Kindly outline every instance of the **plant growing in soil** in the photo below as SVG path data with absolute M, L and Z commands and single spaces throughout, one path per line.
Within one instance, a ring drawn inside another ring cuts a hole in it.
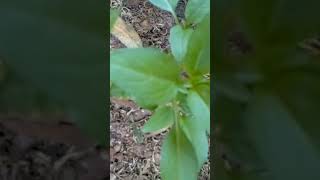
M 170 1 L 166 0 L 150 0 L 154 5 L 162 9 L 171 12 L 176 21 L 176 25 L 171 28 L 169 40 L 171 47 L 171 54 L 166 54 L 159 49 L 151 48 L 127 48 L 114 50 L 110 54 L 111 81 L 128 96 L 137 102 L 140 106 L 154 110 L 154 114 L 145 125 L 143 129 L 144 132 L 153 132 L 166 129 L 170 129 L 162 147 L 161 158 L 161 175 L 164 180 L 195 180 L 202 165 L 207 160 L 208 152 L 208 139 L 210 123 L 210 22 L 210 0 L 203 1 L 189 0 L 185 12 L 186 21 L 180 22 L 176 16 L 175 11 L 178 1 L 174 0 Z

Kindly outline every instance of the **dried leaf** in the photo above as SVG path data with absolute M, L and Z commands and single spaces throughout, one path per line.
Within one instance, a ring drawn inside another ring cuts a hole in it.
M 119 17 L 116 21 L 112 30 L 111 33 L 121 41 L 126 47 L 131 48 L 137 48 L 142 47 L 142 42 L 139 36 L 132 26 L 128 24 L 127 24 Z

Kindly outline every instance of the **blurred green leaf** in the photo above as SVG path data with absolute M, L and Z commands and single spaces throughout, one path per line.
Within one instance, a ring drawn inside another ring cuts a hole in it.
M 304 1 L 294 0 L 275 0 L 263 1 L 259 2 L 254 0 L 240 0 L 238 5 L 241 9 L 242 16 L 246 23 L 249 28 L 250 34 L 254 36 L 260 43 L 268 43 L 272 42 L 273 44 L 282 43 L 288 44 L 292 43 L 296 43 L 302 40 L 307 37 L 314 35 L 320 31 L 320 21 L 314 21 L 314 17 L 319 17 L 320 13 L 318 9 L 320 5 L 320 1 L 316 0 L 308 0 Z
M 261 179 L 265 180 L 270 179 L 297 179 L 306 178 L 311 179 L 320 177 L 319 168 L 317 165 L 319 162 L 319 139 L 309 132 L 316 128 L 301 125 L 305 122 L 299 121 L 280 99 L 272 95 L 259 94 L 254 99 L 253 97 L 247 107 L 236 105 L 234 102 L 219 98 L 216 102 L 215 119 L 215 123 L 219 130 L 215 135 L 215 157 L 221 164 L 217 168 L 219 172 L 214 176 L 221 179 L 223 174 L 226 179 L 256 180 Z
M 30 86 L 30 83 L 27 83 L 17 77 L 9 76 L 7 80 L 0 88 L 0 112 L 7 113 L 7 112 L 12 113 L 12 112 L 17 113 L 29 113 L 36 112 L 40 113 L 54 111 L 58 109 L 62 109 L 62 105 L 56 102 L 48 96 L 48 94 L 33 86 Z
M 165 104 L 174 98 L 178 91 L 178 87 L 179 69 L 174 59 L 170 56 L 163 53 L 159 49 L 145 48 L 136 48 L 134 49 L 119 49 L 112 52 L 110 57 L 111 75 L 111 81 L 124 90 L 127 94 L 135 99 L 140 106 L 146 107 Z
M 79 125 L 93 137 L 97 139 L 101 144 L 105 144 L 107 136 L 105 123 L 107 116 L 106 102 L 107 98 L 106 88 L 108 88 L 108 80 L 106 75 L 107 65 L 105 49 L 105 34 L 106 30 L 105 21 L 106 4 L 96 2 L 74 1 L 76 0 L 66 1 L 61 0 L 55 1 L 48 0 L 39 2 L 35 0 L 28 1 L 4 0 L 0 2 L 0 20 L 2 24 L 0 31 L 0 53 L 3 58 L 19 77 L 29 84 L 48 94 L 50 98 L 63 103 Z
M 256 172 L 263 172 L 263 165 L 256 152 L 253 145 L 246 128 L 244 121 L 244 114 L 246 106 L 234 100 L 224 96 L 220 95 L 215 98 L 214 104 L 215 104 L 214 108 L 213 117 L 214 131 L 212 132 L 213 136 L 213 140 L 214 151 L 213 156 L 217 166 L 214 167 L 215 173 L 213 178 L 239 180 L 257 180 Z
M 319 115 L 320 95 L 320 86 L 319 82 L 320 70 L 317 75 L 310 71 L 305 72 L 303 71 L 292 71 L 278 79 L 274 85 L 275 91 L 281 99 L 286 106 L 288 111 L 294 116 L 298 125 L 305 130 L 306 135 L 313 141 L 318 150 L 320 150 L 320 140 L 319 142 L 320 133 L 317 127 L 319 127 L 320 123 L 317 119 Z
M 28 18 L 38 18 L 43 20 L 45 19 L 49 21 L 51 25 L 56 24 L 61 24 L 67 26 L 74 27 L 79 30 L 82 30 L 82 32 L 86 32 L 95 33 L 95 36 L 104 37 L 107 30 L 106 26 L 106 22 L 107 14 L 108 10 L 106 8 L 107 2 L 97 1 L 93 2 L 85 1 L 70 0 L 66 1 L 62 0 L 45 0 L 40 2 L 36 0 L 25 1 L 13 0 L 3 0 L 0 2 L 1 6 L 1 10 L 3 14 L 3 19 L 5 14 L 12 14 L 6 17 L 10 19 L 14 17 L 17 18 L 25 14 L 27 17 L 19 19 L 22 21 Z M 37 23 L 33 25 L 38 27 L 41 23 L 37 24 Z M 44 26 L 42 26 L 41 30 L 45 31 Z
M 153 132 L 166 128 L 170 127 L 174 122 L 175 117 L 175 113 L 173 108 L 168 106 L 161 106 L 157 108 L 155 112 L 143 127 L 143 132 Z
M 215 80 L 217 92 L 215 96 L 214 107 L 214 156 L 215 160 L 214 179 L 220 179 L 249 180 L 316 179 L 320 177 L 319 164 L 320 146 L 318 124 L 320 93 L 319 79 L 320 67 L 317 57 L 313 59 L 304 52 L 298 52 L 296 47 L 298 42 L 319 32 L 320 23 L 313 20 L 320 12 L 316 9 L 320 2 L 313 0 L 304 2 L 296 1 L 282 1 L 276 0 L 257 2 L 251 0 L 229 1 L 218 1 L 213 1 L 215 9 L 214 21 L 220 25 L 214 28 L 214 39 L 215 51 L 214 55 L 215 69 Z M 253 50 L 241 57 L 235 57 L 235 61 L 231 61 L 228 51 L 228 34 L 234 30 L 231 24 L 245 31 L 246 38 L 253 46 Z M 233 2 L 238 2 L 235 6 Z M 244 21 L 246 26 L 242 26 Z
M 316 145 L 319 140 L 317 138 L 315 143 L 308 135 L 308 129 L 305 129 L 298 124 L 296 119 L 279 99 L 273 96 L 262 94 L 253 99 L 252 100 L 247 110 L 245 122 L 251 139 L 254 143 L 256 149 L 259 155 L 265 164 L 268 175 L 268 179 L 289 179 L 296 180 L 305 178 L 310 179 L 320 179 L 319 156 L 319 150 Z M 265 177 L 260 179 L 265 179 Z
M 3 60 L 2 61 L 0 57 L 0 87 L 1 85 L 5 80 L 8 72 L 8 69 L 6 68 L 8 68 Z
M 176 60 L 180 63 L 184 58 L 187 52 L 188 45 L 190 37 L 192 33 L 192 30 L 190 29 L 183 29 L 180 25 L 176 25 L 170 29 L 170 35 L 169 40 L 171 47 L 172 54 L 173 54 Z
M 210 12 L 210 0 L 189 0 L 186 7 L 185 14 L 187 21 L 192 23 L 196 24 L 202 21 L 205 16 L 207 16 Z
M 226 77 L 226 75 L 225 74 L 223 79 L 216 79 L 215 85 L 216 83 L 216 89 L 217 93 L 225 96 L 238 101 L 241 102 L 247 102 L 251 94 L 244 84 L 230 77 Z
M 213 9 L 214 14 L 212 17 L 212 21 L 216 24 L 211 31 L 213 38 L 212 42 L 213 46 L 213 55 L 212 59 L 214 59 L 214 69 L 216 70 L 217 68 L 220 64 L 225 62 L 226 57 L 225 56 L 227 55 L 226 50 L 227 46 L 228 34 L 229 33 L 234 21 L 235 17 L 237 17 L 237 11 L 234 10 L 237 8 L 237 3 L 234 3 L 238 1 L 239 0 L 214 0 L 216 1 L 211 1 Z

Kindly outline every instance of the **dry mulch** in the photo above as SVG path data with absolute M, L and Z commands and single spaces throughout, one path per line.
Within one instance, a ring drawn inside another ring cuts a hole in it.
M 140 129 L 151 114 L 151 112 L 139 108 L 131 101 L 112 99 L 111 111 L 110 136 L 110 167 L 111 179 L 115 180 L 116 179 L 133 180 L 137 179 L 142 180 L 147 179 L 149 180 L 160 179 L 159 174 L 160 148 L 163 137 L 161 134 L 147 137 L 148 136 L 143 135 Z
M 153 113 L 147 110 L 139 108 L 133 101 L 120 99 L 111 98 L 110 117 L 111 115 L 110 130 L 110 176 L 111 180 L 159 180 L 160 179 L 160 167 L 159 169 L 161 146 L 167 132 L 165 131 L 158 134 L 143 134 L 140 129 Z M 203 167 L 199 176 L 199 180 L 206 180 L 210 179 L 210 164 L 206 163 Z
M 170 13 L 166 12 L 154 7 L 153 5 L 146 0 L 111 0 L 110 8 L 120 9 L 121 13 L 121 16 L 125 22 L 133 26 L 136 31 L 139 35 L 143 43 L 143 47 L 154 47 L 159 48 L 164 50 L 168 50 L 170 46 L 168 41 L 169 29 L 174 25 L 174 21 Z M 125 47 L 115 38 L 111 36 L 111 43 L 112 48 Z

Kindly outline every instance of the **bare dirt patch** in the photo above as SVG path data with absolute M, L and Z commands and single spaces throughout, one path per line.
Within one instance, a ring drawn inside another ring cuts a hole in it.
M 109 177 L 106 171 L 106 164 L 109 163 L 108 158 L 108 151 L 97 146 L 89 139 L 76 127 L 71 123 L 62 122 L 58 123 L 32 120 L 26 117 L 13 117 L 0 115 L 0 180 L 102 180 Z

